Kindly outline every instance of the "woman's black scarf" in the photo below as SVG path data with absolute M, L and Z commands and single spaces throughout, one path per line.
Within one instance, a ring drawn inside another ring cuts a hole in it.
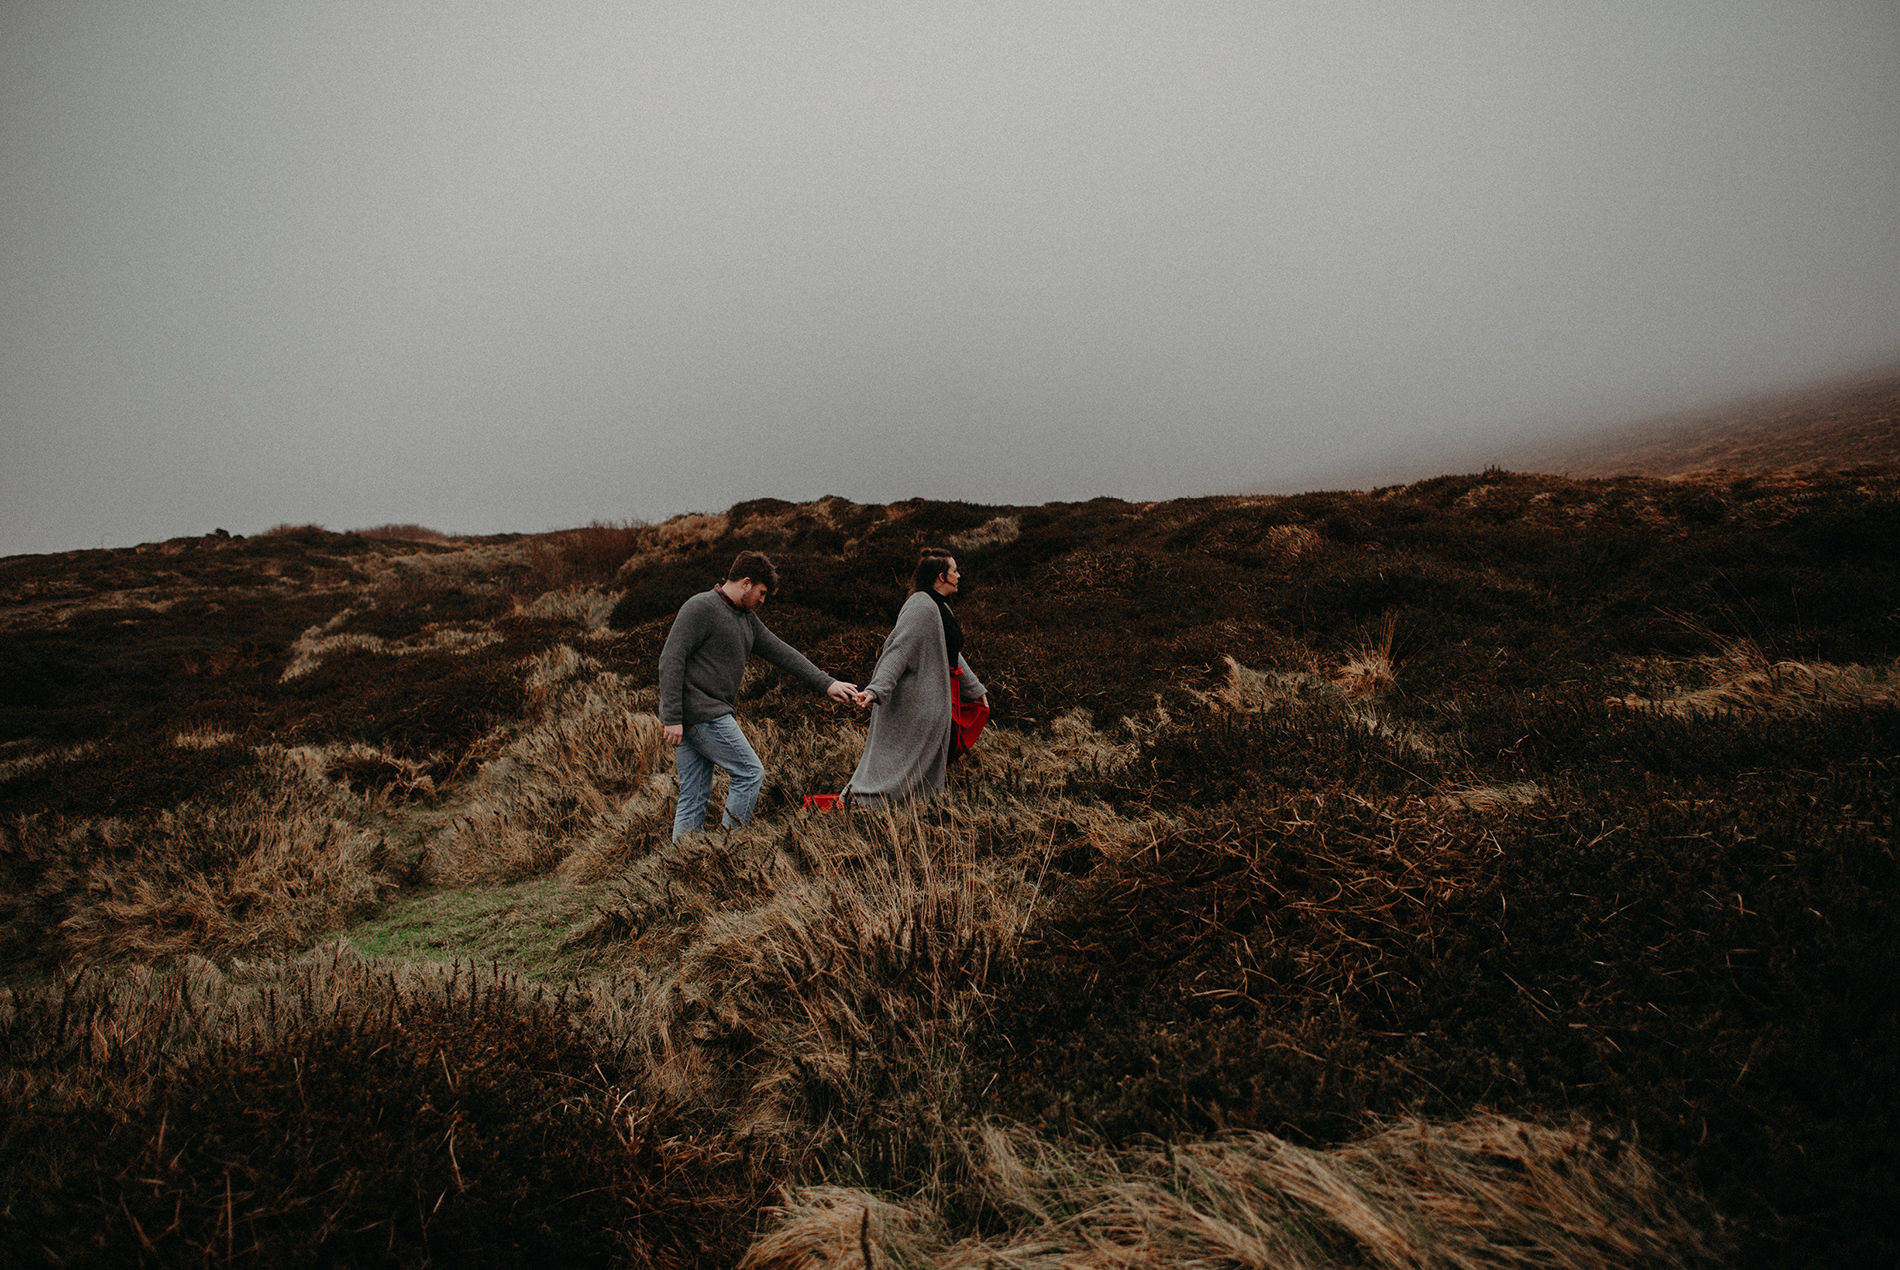
M 964 639 L 959 622 L 950 606 L 947 598 L 933 588 L 927 592 L 936 603 L 943 625 L 949 666 L 955 667 L 961 654 Z

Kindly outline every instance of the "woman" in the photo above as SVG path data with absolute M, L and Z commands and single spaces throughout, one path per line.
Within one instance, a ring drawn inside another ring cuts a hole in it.
M 874 673 L 858 699 L 860 704 L 875 707 L 863 754 L 843 794 L 854 805 L 885 806 L 942 792 L 947 764 L 952 755 L 953 702 L 982 703 L 987 691 L 962 656 L 963 634 L 948 599 L 958 591 L 960 576 L 955 559 L 942 548 L 924 548 L 914 574 L 912 589 L 880 654 Z

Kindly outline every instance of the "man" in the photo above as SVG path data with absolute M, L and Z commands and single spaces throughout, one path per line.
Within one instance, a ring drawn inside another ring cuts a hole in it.
M 749 823 L 764 780 L 764 768 L 736 721 L 733 708 L 748 656 L 754 653 L 838 702 L 859 701 L 857 686 L 834 679 L 771 633 L 756 613 L 779 583 L 776 568 L 763 552 L 747 551 L 738 554 L 721 585 L 688 599 L 676 615 L 659 659 L 660 714 L 665 742 L 675 747 L 679 790 L 673 834 L 675 840 L 703 828 L 715 767 L 727 771 L 732 778 L 720 824 L 727 827 Z

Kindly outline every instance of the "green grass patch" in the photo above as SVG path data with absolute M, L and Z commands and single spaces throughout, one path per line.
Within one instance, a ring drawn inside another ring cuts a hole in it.
M 376 916 L 342 931 L 342 937 L 365 956 L 386 960 L 494 963 L 537 979 L 568 978 L 579 959 L 562 951 L 570 933 L 589 918 L 598 897 L 590 890 L 548 876 L 506 885 L 433 890 L 412 894 L 385 905 Z

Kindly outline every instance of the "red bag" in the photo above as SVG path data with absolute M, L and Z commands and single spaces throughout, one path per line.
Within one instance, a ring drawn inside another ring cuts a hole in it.
M 958 679 L 961 673 L 961 667 L 951 667 L 952 728 L 949 760 L 953 762 L 965 752 L 973 748 L 990 716 L 990 708 L 986 698 L 973 702 L 963 702 Z

